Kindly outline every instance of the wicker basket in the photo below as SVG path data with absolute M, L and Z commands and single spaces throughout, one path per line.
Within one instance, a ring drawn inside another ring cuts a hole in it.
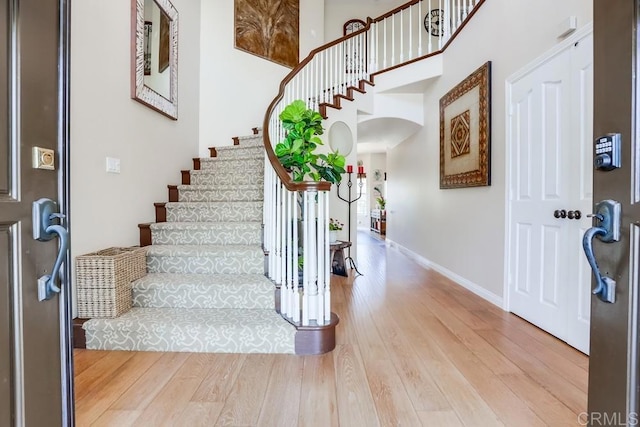
M 76 257 L 76 283 L 78 302 L 78 315 L 82 318 L 117 317 L 131 308 L 131 282 L 140 278 L 146 274 L 146 248 L 134 247 L 119 248 L 115 247 Z

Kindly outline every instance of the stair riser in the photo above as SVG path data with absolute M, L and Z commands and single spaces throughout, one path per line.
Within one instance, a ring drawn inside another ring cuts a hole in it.
M 262 204 L 257 204 L 250 206 L 239 206 L 235 204 L 227 204 L 219 203 L 211 206 L 195 208 L 186 203 L 182 206 L 167 206 L 167 222 L 249 222 L 256 221 L 261 222 L 263 214 Z
M 199 171 L 196 173 L 192 172 L 190 176 L 190 185 L 208 185 L 212 186 L 217 185 L 223 186 L 238 185 L 263 185 L 264 181 L 264 175 L 262 174 L 241 173 L 233 174 L 219 174 L 214 171 L 207 171 L 211 173 L 202 173 Z
M 265 150 L 263 146 L 257 146 L 245 148 L 240 148 L 236 147 L 227 149 L 224 147 L 218 147 L 216 150 L 217 155 L 216 157 L 220 159 L 236 159 L 259 158 L 264 158 Z
M 218 309 L 227 308 L 266 309 L 274 308 L 274 295 L 273 290 L 259 293 L 251 286 L 237 286 L 232 289 L 224 287 L 190 285 L 185 285 L 175 288 L 160 287 L 162 288 L 141 289 L 133 288 L 133 307 L 160 308 Z
M 233 190 L 196 190 L 192 191 L 188 190 L 180 190 L 178 196 L 178 201 L 183 202 L 219 202 L 242 201 L 263 201 L 263 192 L 261 189 L 245 190 Z
M 206 170 L 204 171 L 215 170 L 221 173 L 234 173 L 234 171 L 250 171 L 254 173 L 263 173 L 264 169 L 264 159 L 245 159 L 241 160 L 233 159 L 223 160 L 215 158 L 204 158 L 200 160 L 200 170 Z
M 287 354 L 295 354 L 295 341 L 292 343 L 282 340 L 269 343 L 269 336 L 264 336 L 263 331 L 253 331 L 247 328 L 226 328 L 222 330 L 203 330 L 194 327 L 187 330 L 176 328 L 169 328 L 165 331 L 148 331 L 136 333 L 132 332 L 108 331 L 86 332 L 86 348 L 91 350 L 179 352 L 199 353 L 230 353 L 243 354 L 247 353 L 258 354 L 268 353 Z M 239 336 L 243 340 L 238 340 Z
M 251 230 L 243 229 L 241 230 L 200 230 L 196 231 L 192 230 L 152 230 L 152 244 L 159 245 L 257 245 L 261 244 L 261 230 Z
M 237 138 L 238 144 L 243 147 L 252 147 L 256 146 L 260 147 L 264 147 L 264 142 L 262 136 L 263 135 L 257 135 L 255 136 L 249 136 L 241 137 Z
M 87 349 L 113 350 L 207 352 L 246 353 L 295 353 L 295 328 L 283 320 L 272 310 L 191 310 L 169 309 L 159 310 L 140 308 L 135 308 L 116 319 L 92 319 L 82 325 L 86 333 Z
M 226 256 L 212 257 L 188 257 L 170 256 L 170 257 L 150 255 L 147 256 L 147 272 L 152 273 L 196 274 L 260 274 L 264 273 L 264 261 L 262 257 L 238 254 L 227 254 Z

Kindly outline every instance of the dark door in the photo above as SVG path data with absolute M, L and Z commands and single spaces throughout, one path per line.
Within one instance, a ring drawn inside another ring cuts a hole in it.
M 638 420 L 638 312 L 640 299 L 638 283 L 638 258 L 640 254 L 640 156 L 639 112 L 638 59 L 638 11 L 640 0 L 594 0 L 594 138 L 611 134 L 619 134 L 621 142 L 621 168 L 594 171 L 594 209 L 598 209 L 598 201 L 611 200 L 621 203 L 621 223 L 619 239 L 606 243 L 597 238 L 593 239 L 595 258 L 603 278 L 610 284 L 615 280 L 614 302 L 603 302 L 602 294 L 592 296 L 591 337 L 588 408 L 591 425 L 636 425 Z M 594 218 L 594 227 L 603 226 L 602 218 Z M 607 144 L 606 138 L 597 140 Z M 593 279 L 594 288 L 599 284 Z
M 56 426 L 72 424 L 70 375 L 68 327 L 68 295 L 56 293 L 51 299 L 39 301 L 38 278 L 51 272 L 58 253 L 59 238 L 44 242 L 33 240 L 32 204 L 36 199 L 47 198 L 57 202 L 59 211 L 66 213 L 66 177 L 67 70 L 66 4 L 58 0 L 0 0 L 0 426 Z M 41 150 L 38 155 L 40 168 L 34 168 L 34 147 L 53 150 L 53 155 Z M 65 289 L 68 268 L 62 268 L 61 280 L 55 280 Z M 63 253 L 66 266 L 68 253 Z

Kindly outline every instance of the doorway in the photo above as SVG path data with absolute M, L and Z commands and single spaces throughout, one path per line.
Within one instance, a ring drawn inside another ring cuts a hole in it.
M 592 26 L 587 26 L 561 44 L 507 80 L 508 104 L 507 158 L 509 162 L 507 185 L 507 257 L 506 290 L 508 310 L 520 316 L 585 353 L 589 352 L 590 298 L 590 271 L 581 249 L 582 236 L 592 221 L 586 215 L 591 212 L 592 198 L 593 49 Z
M 68 251 L 62 243 L 68 224 L 69 201 L 68 148 L 68 105 L 69 53 L 68 36 L 69 6 L 66 0 L 0 0 L 0 123 L 0 129 L 4 129 L 0 142 L 0 293 L 0 401 L 0 426 L 64 426 L 73 424 L 73 391 L 72 372 L 70 295 L 68 291 L 70 259 Z M 49 209 L 41 219 L 50 219 L 55 228 L 42 227 L 32 216 L 34 202 L 41 199 L 50 199 Z M 54 263 L 62 267 L 59 274 L 55 273 Z

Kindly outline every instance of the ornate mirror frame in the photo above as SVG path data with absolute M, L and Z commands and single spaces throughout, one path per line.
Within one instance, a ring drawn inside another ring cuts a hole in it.
M 131 60 L 132 67 L 131 90 L 131 97 L 141 103 L 177 121 L 177 100 L 178 92 L 177 88 L 178 46 L 178 12 L 169 0 L 152 0 L 169 20 L 169 87 L 169 99 L 145 84 L 145 0 L 132 0 L 132 27 Z

